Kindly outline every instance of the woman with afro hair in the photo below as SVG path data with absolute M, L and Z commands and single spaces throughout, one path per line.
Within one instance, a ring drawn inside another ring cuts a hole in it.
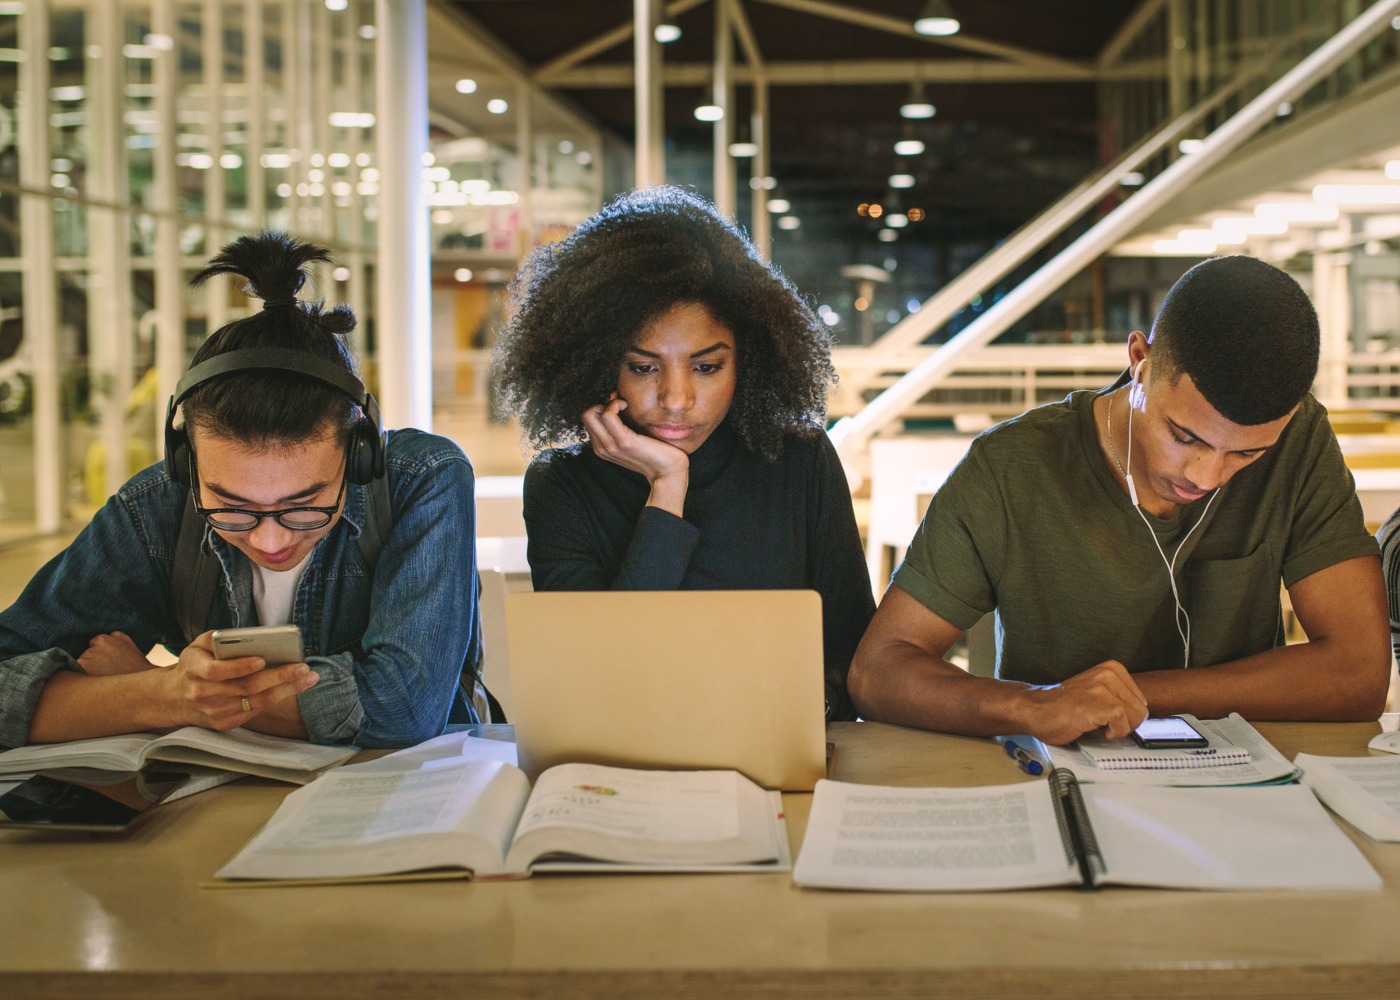
M 524 510 L 533 583 L 537 590 L 816 589 L 822 597 L 827 715 L 832 720 L 855 717 L 845 688 L 849 664 L 875 608 L 844 473 L 824 430 L 826 393 L 835 379 L 826 327 L 739 230 L 702 198 L 672 186 L 621 195 L 562 241 L 536 249 L 523 264 L 511 289 L 512 315 L 498 339 L 493 366 L 495 385 L 538 454 L 524 477 Z

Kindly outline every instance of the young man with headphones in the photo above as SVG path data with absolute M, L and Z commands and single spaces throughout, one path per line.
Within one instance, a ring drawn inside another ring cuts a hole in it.
M 1309 393 L 1320 355 L 1317 316 L 1301 287 L 1282 271 L 1249 257 L 1224 257 L 1192 267 L 1168 293 L 1149 336 L 1134 331 L 1128 342 L 1129 370 L 1112 386 L 1028 411 L 978 437 L 933 501 L 855 656 L 849 688 L 862 718 L 972 735 L 1027 733 L 1060 745 L 1094 730 L 1122 737 L 1147 717 L 1187 712 L 1212 719 L 1235 711 L 1254 720 L 1372 720 L 1383 708 L 1390 664 L 1385 596 L 1377 553 L 1324 408 Z M 972 677 L 944 659 L 948 648 L 985 613 L 996 612 L 997 678 Z M 1285 586 L 1309 641 L 1284 646 L 1279 582 Z
M 342 339 L 356 321 L 346 305 L 327 310 L 295 298 L 310 263 L 330 260 L 326 250 L 273 232 L 234 240 L 193 281 L 231 272 L 245 277 L 264 308 L 219 330 L 202 344 L 168 408 L 165 461 L 139 473 L 113 496 L 72 544 L 37 574 L 14 605 L 0 615 L 0 746 L 55 742 L 183 725 L 223 730 L 239 726 L 266 733 L 370 747 L 408 745 L 440 733 L 451 712 L 470 722 L 481 651 L 474 549 L 474 495 L 471 465 L 453 442 L 411 429 L 383 432 L 376 402 L 356 376 Z M 300 626 L 305 662 L 268 667 L 258 658 L 214 659 L 211 630 L 260 624 Z M 178 664 L 156 669 L 142 653 L 159 643 L 179 653 Z

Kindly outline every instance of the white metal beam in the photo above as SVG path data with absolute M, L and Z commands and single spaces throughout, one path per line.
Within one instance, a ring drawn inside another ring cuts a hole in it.
M 1379 0 L 1266 89 L 1206 138 L 1198 154 L 1181 158 L 1012 291 L 920 365 L 910 371 L 853 417 L 841 420 L 830 433 L 839 450 L 847 456 L 861 452 L 874 434 L 899 418 L 900 414 L 943 380 L 957 365 L 961 355 L 994 339 L 1122 238 L 1163 203 L 1177 195 L 1273 118 L 1280 103 L 1294 99 L 1332 71 L 1380 31 L 1388 29 L 1390 19 L 1400 13 L 1400 0 Z

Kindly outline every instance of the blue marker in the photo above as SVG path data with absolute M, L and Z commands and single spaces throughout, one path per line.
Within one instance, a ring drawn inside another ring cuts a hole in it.
M 1003 741 L 1003 747 L 1008 756 L 1013 758 L 1024 772 L 1033 775 L 1040 775 L 1043 771 L 1043 765 L 1038 759 L 1011 740 Z

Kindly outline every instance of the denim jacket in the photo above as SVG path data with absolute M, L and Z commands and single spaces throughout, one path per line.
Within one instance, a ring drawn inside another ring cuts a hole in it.
M 370 576 L 355 541 L 366 515 L 366 488 L 348 484 L 341 519 L 313 548 L 294 597 L 292 621 L 301 627 L 307 662 L 320 681 L 299 696 L 299 708 L 312 742 L 378 747 L 411 745 L 442 732 L 465 664 L 474 675 L 480 670 L 480 620 L 475 556 L 474 479 L 469 461 L 453 442 L 409 428 L 389 433 L 386 461 L 394 524 Z M 169 479 L 161 462 L 128 480 L 66 549 L 38 572 L 12 607 L 0 614 L 0 747 L 24 745 L 33 712 L 46 681 L 59 669 L 80 670 L 76 660 L 94 635 L 121 630 L 143 651 L 159 643 L 177 652 L 184 644 L 171 601 L 172 562 L 188 490 Z M 210 530 L 203 542 L 220 558 L 225 583 L 214 596 L 208 629 L 258 624 L 252 593 L 252 569 L 246 557 Z

